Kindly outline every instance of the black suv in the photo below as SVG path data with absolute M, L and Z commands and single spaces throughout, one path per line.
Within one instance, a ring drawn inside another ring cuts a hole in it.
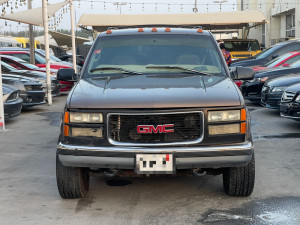
M 253 192 L 255 171 L 253 146 L 250 130 L 250 121 L 243 97 L 232 79 L 253 79 L 253 70 L 249 68 L 237 68 L 230 73 L 217 43 L 210 32 L 195 28 L 148 28 L 120 28 L 101 33 L 96 40 L 90 51 L 80 77 L 70 93 L 62 116 L 61 133 L 58 141 L 57 158 L 57 184 L 60 195 L 64 198 L 82 198 L 89 188 L 89 175 L 97 173 L 120 175 L 127 173 L 144 174 L 162 174 L 193 173 L 198 175 L 211 174 L 223 174 L 224 191 L 230 196 L 248 196 Z M 66 81 L 75 79 L 74 69 L 61 69 L 58 73 L 58 79 Z

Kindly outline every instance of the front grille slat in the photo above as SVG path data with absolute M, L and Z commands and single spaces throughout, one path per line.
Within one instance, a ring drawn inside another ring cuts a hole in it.
M 281 101 L 283 102 L 287 102 L 292 101 L 296 94 L 297 93 L 293 92 L 285 91 L 282 96 Z
M 195 142 L 200 140 L 203 134 L 203 117 L 202 112 L 194 112 L 192 113 L 185 113 L 153 114 L 146 114 L 142 115 L 138 114 L 110 114 L 109 117 L 108 126 L 109 130 L 108 133 L 110 140 L 117 144 L 158 144 Z M 137 128 L 139 125 L 143 125 L 147 126 L 152 125 L 156 127 L 159 125 L 165 125 L 167 124 L 174 124 L 174 132 L 168 133 L 163 133 L 155 132 L 143 134 L 137 133 Z

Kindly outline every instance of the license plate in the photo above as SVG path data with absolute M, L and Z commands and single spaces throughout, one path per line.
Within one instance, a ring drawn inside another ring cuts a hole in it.
M 174 159 L 172 154 L 137 154 L 136 157 L 136 172 L 139 174 L 173 174 L 175 170 L 174 168 L 175 162 L 174 164 Z

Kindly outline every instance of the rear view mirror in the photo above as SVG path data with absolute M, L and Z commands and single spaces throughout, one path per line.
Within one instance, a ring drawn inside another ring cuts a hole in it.
M 230 72 L 233 79 L 236 80 L 252 80 L 254 77 L 254 70 L 252 68 L 244 67 L 234 67 L 236 68 L 232 68 Z
M 72 68 L 61 68 L 63 69 L 59 69 L 57 73 L 57 80 L 62 81 L 75 81 L 77 80 L 75 72 L 76 71 Z

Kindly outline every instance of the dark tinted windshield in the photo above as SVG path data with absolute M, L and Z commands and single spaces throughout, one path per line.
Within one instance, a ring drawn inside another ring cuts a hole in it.
M 253 58 L 257 59 L 261 59 L 266 58 L 270 56 L 276 51 L 277 51 L 277 49 L 281 46 L 273 46 L 269 48 L 268 48 L 261 52 L 255 55 Z
M 130 35 L 126 36 L 115 36 L 98 38 L 91 52 L 92 53 L 88 61 L 87 70 L 84 76 L 91 77 L 101 74 L 117 73 L 120 71 L 108 70 L 104 71 L 96 70 L 95 69 L 103 67 L 116 67 L 138 72 L 143 73 L 149 73 L 153 74 L 158 73 L 182 73 L 182 70 L 163 70 L 147 68 L 145 67 L 166 66 L 174 66 L 181 67 L 217 75 L 224 75 L 226 74 L 221 56 L 218 52 L 219 51 L 213 40 L 210 36 L 198 35 Z
M 17 69 L 4 62 L 1 61 L 1 71 L 4 72 L 16 71 Z
M 258 41 L 227 41 L 225 40 L 224 42 L 226 50 L 231 51 L 260 51 L 260 47 Z

